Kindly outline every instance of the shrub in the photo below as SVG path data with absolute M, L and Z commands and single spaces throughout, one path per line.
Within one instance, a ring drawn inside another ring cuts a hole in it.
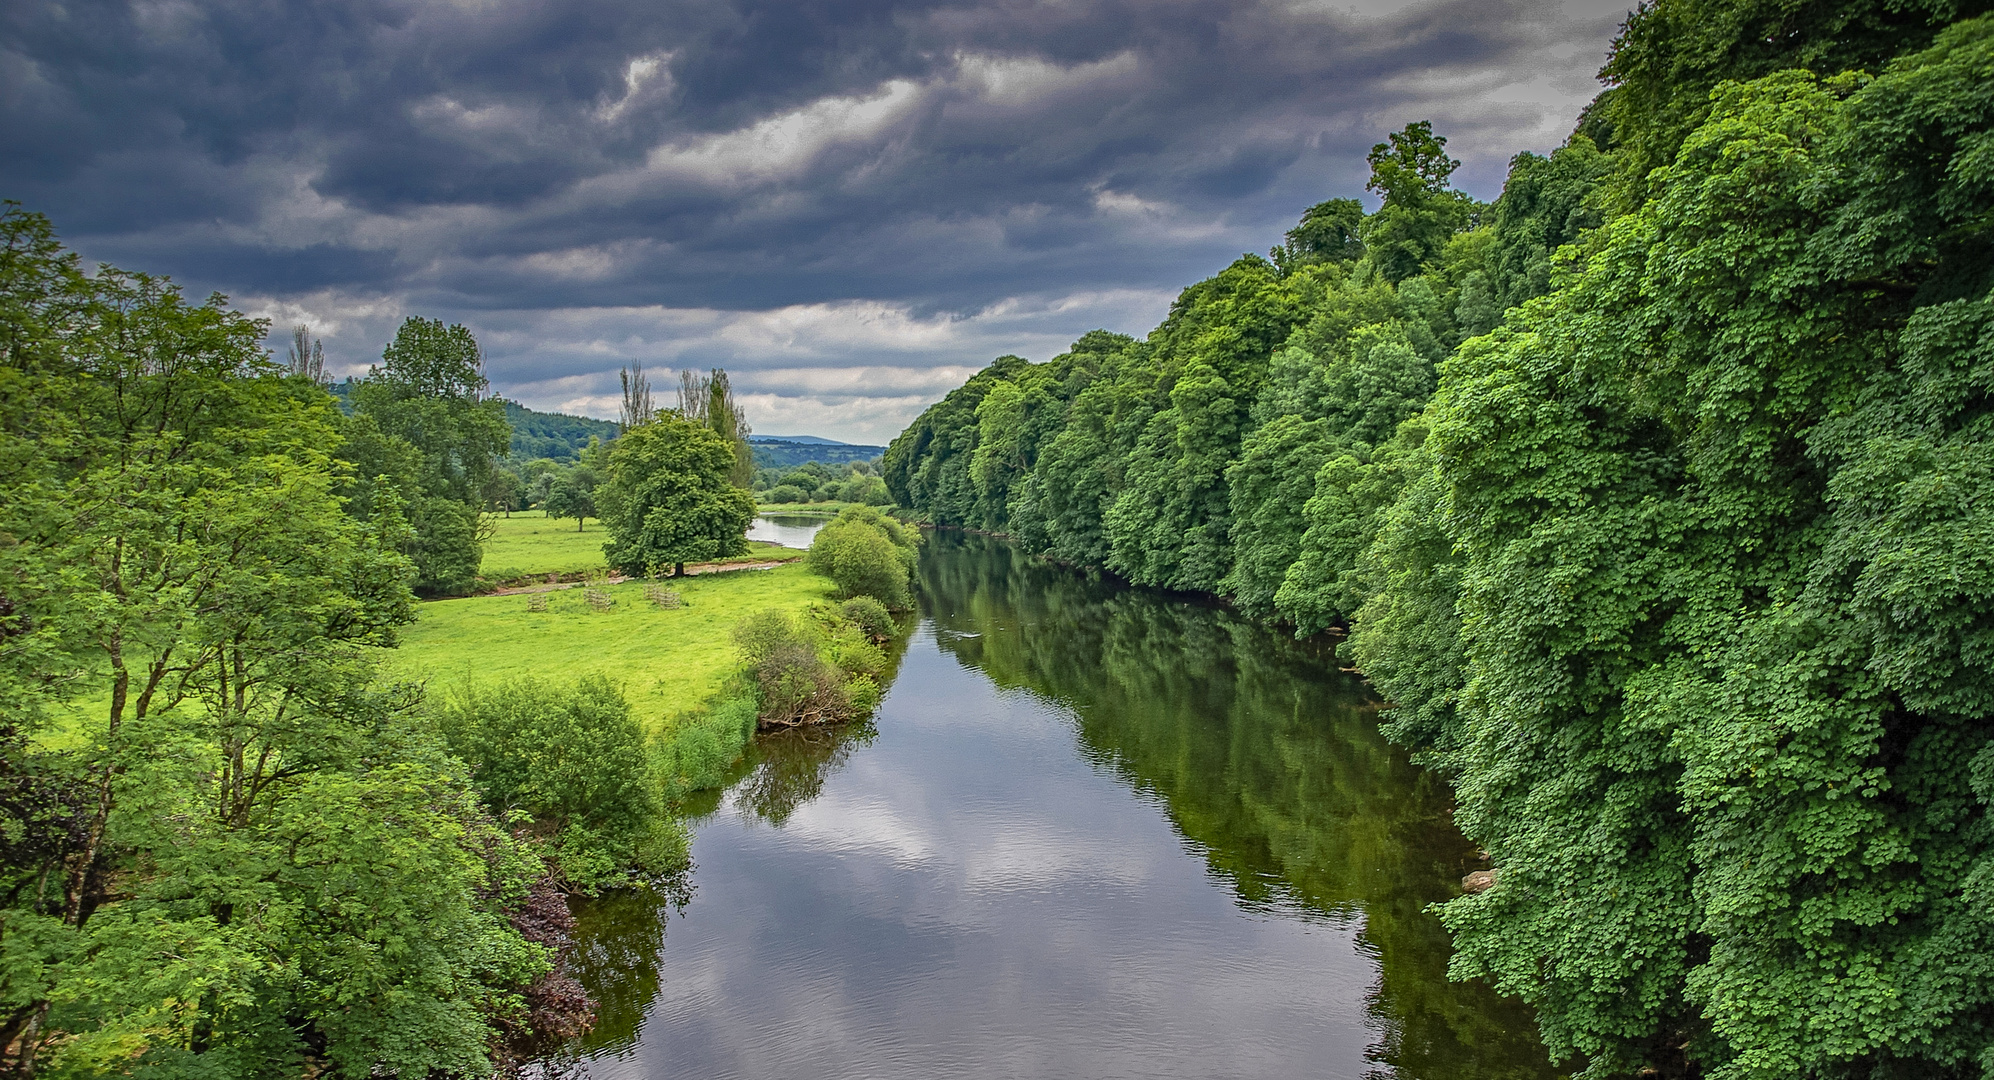
M 793 484 L 786 483 L 777 486 L 769 491 L 766 497 L 767 502 L 780 504 L 803 503 L 809 500 L 809 492 Z
M 768 609 L 745 618 L 736 626 L 735 637 L 752 679 L 757 721 L 763 728 L 846 721 L 868 714 L 879 700 L 879 683 L 887 660 L 864 630 L 843 618 L 837 609 L 823 608 L 800 620 L 779 609 Z
M 891 610 L 911 610 L 911 578 L 917 555 L 918 533 L 870 507 L 849 507 L 818 533 L 809 551 L 808 564 L 812 570 L 833 580 L 846 597 L 871 596 Z
M 870 596 L 859 596 L 845 601 L 839 609 L 844 619 L 859 629 L 874 641 L 885 641 L 891 636 L 895 627 L 890 613 L 883 603 Z
M 663 797 L 672 801 L 694 792 L 717 787 L 726 782 L 728 769 L 740 758 L 744 747 L 757 728 L 758 706 L 752 685 L 737 686 L 704 709 L 677 718 L 655 744 L 654 759 Z
M 670 868 L 675 844 L 658 799 L 647 739 L 618 688 L 603 676 L 591 674 L 566 687 L 545 680 L 523 679 L 488 685 L 468 685 L 438 707 L 438 723 L 453 753 L 470 765 L 480 797 L 502 818 L 510 810 L 525 811 L 538 829 L 551 834 L 550 849 L 569 889 L 592 894 L 625 869 L 658 872 Z

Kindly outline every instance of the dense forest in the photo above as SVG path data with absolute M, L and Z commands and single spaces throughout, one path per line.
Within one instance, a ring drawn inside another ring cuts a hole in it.
M 1304 635 L 1330 633 L 1390 704 L 1384 729 L 1454 783 L 1459 824 L 1496 865 L 1493 887 L 1444 904 L 1457 977 L 1482 977 L 1532 1003 L 1551 1053 L 1594 1077 L 1980 1076 L 1994 1069 L 1994 512 L 1994 24 L 1985 2 L 1655 0 L 1630 16 L 1601 75 L 1607 86 L 1551 155 L 1517 154 L 1499 198 L 1486 205 L 1452 188 L 1444 139 L 1418 122 L 1371 151 L 1373 213 L 1349 197 L 1314 205 L 1266 258 L 1250 254 L 1185 291 L 1145 339 L 1095 331 L 1043 364 L 1003 356 L 921 416 L 887 451 L 881 472 L 896 500 L 935 524 L 1004 531 L 1032 552 L 1160 588 L 1209 592 Z

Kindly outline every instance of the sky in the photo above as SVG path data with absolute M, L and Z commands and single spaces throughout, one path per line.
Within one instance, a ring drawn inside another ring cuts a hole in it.
M 1515 152 L 1548 152 L 1568 135 L 1629 4 L 1624 0 L 1238 0 L 23 0 L 0 8 L 0 195 L 51 217 L 66 243 L 89 260 L 173 276 L 193 299 L 224 292 L 235 307 L 268 320 L 279 358 L 295 324 L 311 325 L 335 374 L 363 374 L 406 316 L 465 323 L 482 344 L 494 390 L 533 407 L 613 418 L 621 366 L 640 362 L 662 386 L 680 369 L 727 368 L 755 431 L 881 443 L 973 372 L 1004 353 L 1045 361 L 1092 328 L 1145 335 L 1181 288 L 1277 241 L 1311 203 L 1364 193 L 1368 147 L 1412 120 L 1431 119 L 1461 165 L 1456 186 L 1492 199 Z

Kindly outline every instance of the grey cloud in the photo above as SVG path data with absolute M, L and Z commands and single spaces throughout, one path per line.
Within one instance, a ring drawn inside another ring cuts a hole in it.
M 350 365 L 378 353 L 389 311 L 448 315 L 496 336 L 494 370 L 516 385 L 567 377 L 614 354 L 563 312 L 734 312 L 751 325 L 755 314 L 818 305 L 885 305 L 918 324 L 966 324 L 1018 297 L 1040 314 L 1011 328 L 1035 346 L 1090 329 L 1048 299 L 1075 292 L 1165 294 L 1273 241 L 1309 202 L 1362 191 L 1364 150 L 1387 130 L 1428 115 L 1451 137 L 1468 188 L 1491 196 L 1516 149 L 1548 149 L 1567 130 L 1623 9 L 1611 0 L 1447 0 L 1415 5 L 1106 0 L 984 2 L 539 0 L 520 4 L 403 0 L 249 3 L 244 0 L 69 0 L 0 11 L 0 193 L 49 213 L 83 254 L 174 275 L 199 293 L 214 287 L 275 311 L 322 311 Z M 658 351 L 754 368 L 798 367 L 793 344 L 765 353 L 701 340 Z M 982 332 L 944 341 L 915 333 L 898 366 L 976 364 Z M 809 363 L 866 367 L 870 347 L 818 348 Z

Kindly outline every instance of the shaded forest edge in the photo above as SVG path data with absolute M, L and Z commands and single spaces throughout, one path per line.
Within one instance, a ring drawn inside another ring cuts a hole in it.
M 1007 533 L 1032 552 L 1152 587 L 1211 593 L 1304 635 L 1345 630 L 1340 649 L 1391 703 L 1383 730 L 1455 784 L 1463 830 L 1494 857 L 1493 887 L 1443 905 L 1459 977 L 1483 977 L 1531 1002 L 1552 1055 L 1591 1077 L 1979 1076 L 1994 1067 L 1994 745 L 1994 503 L 1994 24 L 1984 5 L 1658 1 L 1631 16 L 1603 72 L 1607 87 L 1552 155 L 1517 154 L 1501 197 L 1485 205 L 1452 188 L 1444 141 L 1427 123 L 1409 124 L 1371 152 L 1374 214 L 1347 197 L 1312 206 L 1280 246 L 1189 287 L 1144 339 L 1096 330 L 1046 363 L 1003 356 L 927 411 L 890 445 L 880 471 L 895 500 L 932 524 Z

